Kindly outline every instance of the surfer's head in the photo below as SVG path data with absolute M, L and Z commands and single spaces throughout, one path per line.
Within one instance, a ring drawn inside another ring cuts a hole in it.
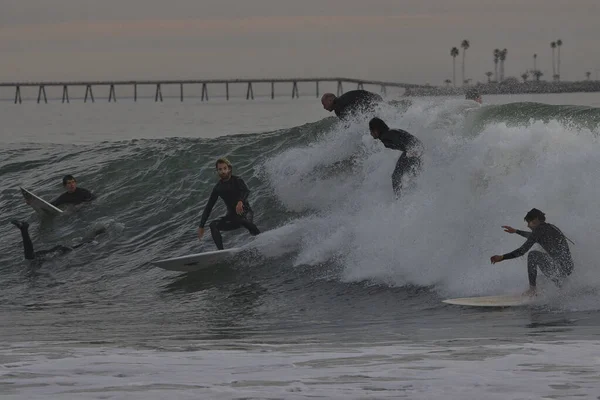
M 222 180 L 227 180 L 231 177 L 232 173 L 232 165 L 230 161 L 228 159 L 224 158 L 219 158 L 216 162 L 216 169 L 219 176 Z
M 369 121 L 369 129 L 372 136 L 372 137 L 376 139 L 380 137 L 380 135 L 390 130 L 388 126 L 384 121 L 379 118 L 374 118 Z
M 77 187 L 76 179 L 71 175 L 66 175 L 65 177 L 64 175 L 62 182 L 64 187 L 66 188 L 67 192 L 71 193 L 75 191 Z
M 336 98 L 336 96 L 332 93 L 326 93 L 322 96 L 321 101 L 322 104 L 324 109 L 330 112 L 334 110 L 334 105 Z
M 524 218 L 524 219 L 527 223 L 527 226 L 532 229 L 538 226 L 540 222 L 545 222 L 546 218 L 545 219 L 545 215 L 541 210 L 534 208 L 528 212 Z
M 466 91 L 465 97 L 466 99 L 475 101 L 481 104 L 482 103 L 482 99 L 480 94 L 478 90 L 474 89 L 470 89 Z

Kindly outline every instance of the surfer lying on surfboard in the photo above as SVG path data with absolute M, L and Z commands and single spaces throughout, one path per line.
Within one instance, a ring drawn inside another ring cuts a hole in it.
M 29 225 L 27 222 L 14 220 L 10 222 L 20 229 L 23 241 L 24 254 L 26 260 L 42 259 L 55 253 L 58 255 L 62 255 L 93 241 L 96 236 L 105 232 L 105 228 L 101 228 L 94 231 L 93 237 L 89 237 L 85 239 L 80 243 L 70 247 L 61 245 L 58 245 L 50 249 L 44 250 L 34 251 L 33 244 L 28 231 Z
M 248 201 L 248 197 L 250 192 L 243 179 L 232 175 L 232 165 L 226 158 L 221 158 L 216 161 L 216 169 L 220 178 L 219 182 L 215 185 L 202 215 L 198 232 L 199 239 L 202 239 L 204 232 L 204 227 L 218 198 L 222 198 L 227 208 L 227 214 L 220 218 L 211 222 L 209 226 L 213 240 L 220 251 L 224 249 L 222 240 L 221 231 L 229 231 L 238 229 L 244 227 L 253 235 L 258 235 L 260 231 L 253 222 L 253 212 Z
M 561 287 L 565 279 L 572 273 L 574 266 L 566 236 L 555 226 L 546 222 L 545 215 L 542 211 L 533 208 L 526 215 L 524 219 L 532 232 L 527 232 L 515 229 L 509 226 L 502 226 L 507 233 L 516 233 L 528 239 L 521 247 L 509 253 L 502 255 L 495 255 L 490 258 L 492 264 L 524 255 L 534 244 L 538 243 L 546 251 L 530 251 L 528 255 L 527 264 L 528 269 L 529 289 L 524 294 L 530 296 L 536 295 L 536 287 L 537 269 L 539 268 L 544 275 L 549 278 L 559 287 Z

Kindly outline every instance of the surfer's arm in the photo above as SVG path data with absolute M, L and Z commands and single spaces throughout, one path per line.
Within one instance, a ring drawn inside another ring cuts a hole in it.
M 505 260 L 516 258 L 521 256 L 525 254 L 536 242 L 536 241 L 533 235 L 530 235 L 525 243 L 519 248 L 509 253 L 505 254 L 501 257 Z
M 243 179 L 239 178 L 238 180 L 238 184 L 239 196 L 240 196 L 239 201 L 246 202 L 248 198 L 250 192 L 249 189 L 245 183 Z
M 215 186 L 212 192 L 207 204 L 206 205 L 200 221 L 200 228 L 204 228 L 205 225 L 216 202 L 218 198 L 218 193 Z
M 531 232 L 524 231 L 520 230 L 517 230 L 514 232 L 521 236 L 527 238 L 529 238 L 531 234 Z

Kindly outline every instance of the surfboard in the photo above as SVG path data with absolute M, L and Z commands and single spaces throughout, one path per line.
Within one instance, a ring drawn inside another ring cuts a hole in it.
M 29 201 L 29 205 L 39 214 L 43 216 L 55 216 L 63 213 L 63 211 L 42 199 L 31 192 L 21 187 L 20 188 L 21 192 L 24 198 Z
M 241 248 L 230 248 L 232 249 L 219 250 L 206 252 L 171 258 L 162 260 L 154 261 L 153 264 L 166 270 L 184 272 L 193 272 L 208 268 L 220 262 L 230 259 L 242 250 Z
M 461 298 L 448 299 L 441 301 L 448 304 L 477 307 L 507 307 L 524 306 L 532 304 L 535 298 L 519 295 L 510 295 L 488 296 L 479 297 Z

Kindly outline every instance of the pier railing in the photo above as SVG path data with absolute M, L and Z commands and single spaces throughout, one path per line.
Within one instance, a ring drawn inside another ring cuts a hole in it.
M 62 103 L 69 103 L 69 88 L 76 87 L 85 87 L 85 96 L 83 101 L 87 103 L 88 99 L 95 103 L 93 88 L 98 87 L 108 87 L 108 102 L 117 102 L 117 86 L 128 86 L 133 87 L 133 100 L 138 101 L 138 86 L 151 86 L 155 87 L 154 96 L 154 102 L 163 102 L 162 88 L 166 86 L 179 86 L 179 95 L 180 101 L 184 101 L 184 86 L 201 85 L 201 101 L 209 101 L 208 85 L 225 85 L 225 99 L 230 100 L 230 85 L 246 85 L 246 99 L 250 100 L 254 98 L 253 84 L 270 84 L 271 88 L 270 97 L 275 99 L 275 84 L 292 84 L 291 98 L 299 98 L 298 83 L 314 83 L 316 96 L 320 95 L 320 83 L 337 83 L 337 95 L 344 93 L 343 84 L 351 85 L 355 84 L 357 89 L 363 89 L 364 85 L 372 85 L 379 86 L 381 94 L 386 94 L 387 88 L 391 87 L 408 89 L 425 87 L 421 85 L 371 80 L 363 80 L 347 78 L 290 78 L 286 79 L 234 79 L 212 80 L 152 80 L 102 81 L 79 81 L 35 82 L 0 82 L 0 87 L 15 87 L 14 104 L 22 103 L 21 88 L 26 87 L 38 87 L 37 103 L 41 102 L 48 103 L 48 98 L 46 92 L 46 87 L 62 87 Z

